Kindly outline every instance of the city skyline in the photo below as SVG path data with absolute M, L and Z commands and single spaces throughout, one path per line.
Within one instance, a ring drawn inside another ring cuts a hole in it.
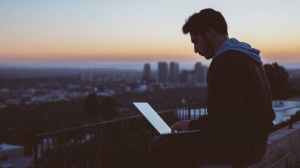
M 158 67 L 157 63 L 160 62 L 165 62 L 170 63 L 174 61 L 159 61 L 157 62 L 151 62 L 153 63 L 146 62 L 133 65 L 131 64 L 102 64 L 92 63 L 84 66 L 79 63 L 63 64 L 65 63 L 49 64 L 45 64 L 45 63 L 38 65 L 40 64 L 33 63 L 25 65 L 20 65 L 16 66 L 12 65 L 4 65 L 0 63 L 0 68 L 19 69 L 111 69 L 128 70 L 132 70 L 143 71 L 145 63 L 149 63 L 151 67 L 151 70 L 157 71 Z M 300 69 L 300 63 L 284 63 L 276 62 L 281 66 L 282 66 L 286 69 Z M 196 62 L 186 63 L 178 62 L 180 65 L 180 69 L 191 70 L 195 69 L 194 68 L 194 64 L 200 61 L 194 61 Z M 203 65 L 209 67 L 210 63 L 209 64 L 205 64 L 201 62 Z M 270 63 L 267 64 L 269 64 L 276 63 L 274 62 Z
M 227 21 L 229 38 L 236 38 L 240 41 L 248 43 L 261 51 L 261 56 L 264 63 L 300 63 L 300 34 L 299 29 L 300 11 L 299 13 L 300 2 L 293 0 L 284 1 L 280 0 L 273 1 L 269 0 L 263 0 L 259 2 L 237 1 L 215 1 L 207 2 L 191 1 L 187 2 L 173 1 L 165 1 L 161 2 L 155 1 L 106 1 L 102 2 L 96 1 L 32 1 L 28 2 L 4 0 L 0 2 L 0 9 L 2 27 L 1 32 L 1 39 L 0 66 L 7 67 L 65 67 L 84 68 L 100 66 L 141 66 L 146 62 L 154 64 L 158 62 L 178 62 L 182 64 L 192 64 L 197 61 L 209 65 L 211 60 L 206 60 L 195 53 L 189 35 L 182 35 L 181 28 L 187 18 L 194 13 L 206 8 L 212 8 L 222 13 Z

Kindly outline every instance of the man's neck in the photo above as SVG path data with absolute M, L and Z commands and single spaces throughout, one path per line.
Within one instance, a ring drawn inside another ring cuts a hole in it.
M 219 50 L 219 49 L 224 42 L 228 39 L 230 38 L 226 35 L 221 35 L 223 36 L 219 36 L 216 44 L 214 47 L 214 49 L 215 55 Z

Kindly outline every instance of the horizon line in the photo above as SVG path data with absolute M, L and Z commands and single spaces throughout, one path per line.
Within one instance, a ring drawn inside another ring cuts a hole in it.
M 149 63 L 153 70 L 157 70 L 158 64 L 160 62 L 165 62 L 169 63 L 174 62 L 178 62 L 179 64 L 179 68 L 182 69 L 194 69 L 194 65 L 198 62 L 201 62 L 203 66 L 209 67 L 211 63 L 204 63 L 200 61 L 196 61 L 195 63 L 181 63 L 178 61 L 158 61 L 156 62 L 149 62 L 134 64 L 118 64 L 120 63 L 114 64 L 113 63 L 107 64 L 90 64 L 90 66 L 89 67 L 86 63 L 84 67 L 83 65 L 84 63 L 80 65 L 80 63 L 74 64 L 75 63 L 70 63 L 66 65 L 58 65 L 54 63 L 48 64 L 46 66 L 42 64 L 36 65 L 38 64 L 31 65 L 33 64 L 11 65 L 1 65 L 0 63 L 0 68 L 25 69 L 109 69 L 130 70 L 143 70 L 145 63 Z M 266 64 L 272 64 L 276 62 L 287 69 L 300 69 L 300 62 L 279 62 L 275 61 L 275 62 L 269 63 L 263 63 Z

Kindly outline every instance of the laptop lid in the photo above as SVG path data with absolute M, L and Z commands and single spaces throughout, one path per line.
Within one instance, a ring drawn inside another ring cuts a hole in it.
M 162 119 L 154 110 L 147 102 L 133 102 L 133 103 L 146 118 L 154 127 L 157 131 L 161 134 L 171 133 L 171 129 Z

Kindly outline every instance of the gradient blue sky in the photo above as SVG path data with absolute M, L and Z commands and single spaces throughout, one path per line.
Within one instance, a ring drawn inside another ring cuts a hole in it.
M 194 63 L 198 61 L 207 64 L 211 63 L 193 52 L 193 46 L 188 35 L 183 35 L 181 29 L 187 17 L 205 8 L 212 8 L 221 12 L 227 21 L 229 36 L 248 43 L 253 47 L 260 50 L 263 61 L 267 63 L 275 62 L 300 63 L 300 1 L 294 0 L 268 0 L 248 1 L 244 0 L 226 1 L 203 1 L 195 0 L 187 1 L 168 0 L 154 1 L 132 0 L 111 0 L 107 1 L 93 0 L 86 1 L 66 0 L 53 0 L 49 1 L 39 0 L 0 0 L 1 28 L 1 39 L 0 66 L 35 66 L 94 67 L 108 65 L 120 66 L 141 65 L 146 62 L 155 63 L 159 61 L 177 61 L 181 63 Z

